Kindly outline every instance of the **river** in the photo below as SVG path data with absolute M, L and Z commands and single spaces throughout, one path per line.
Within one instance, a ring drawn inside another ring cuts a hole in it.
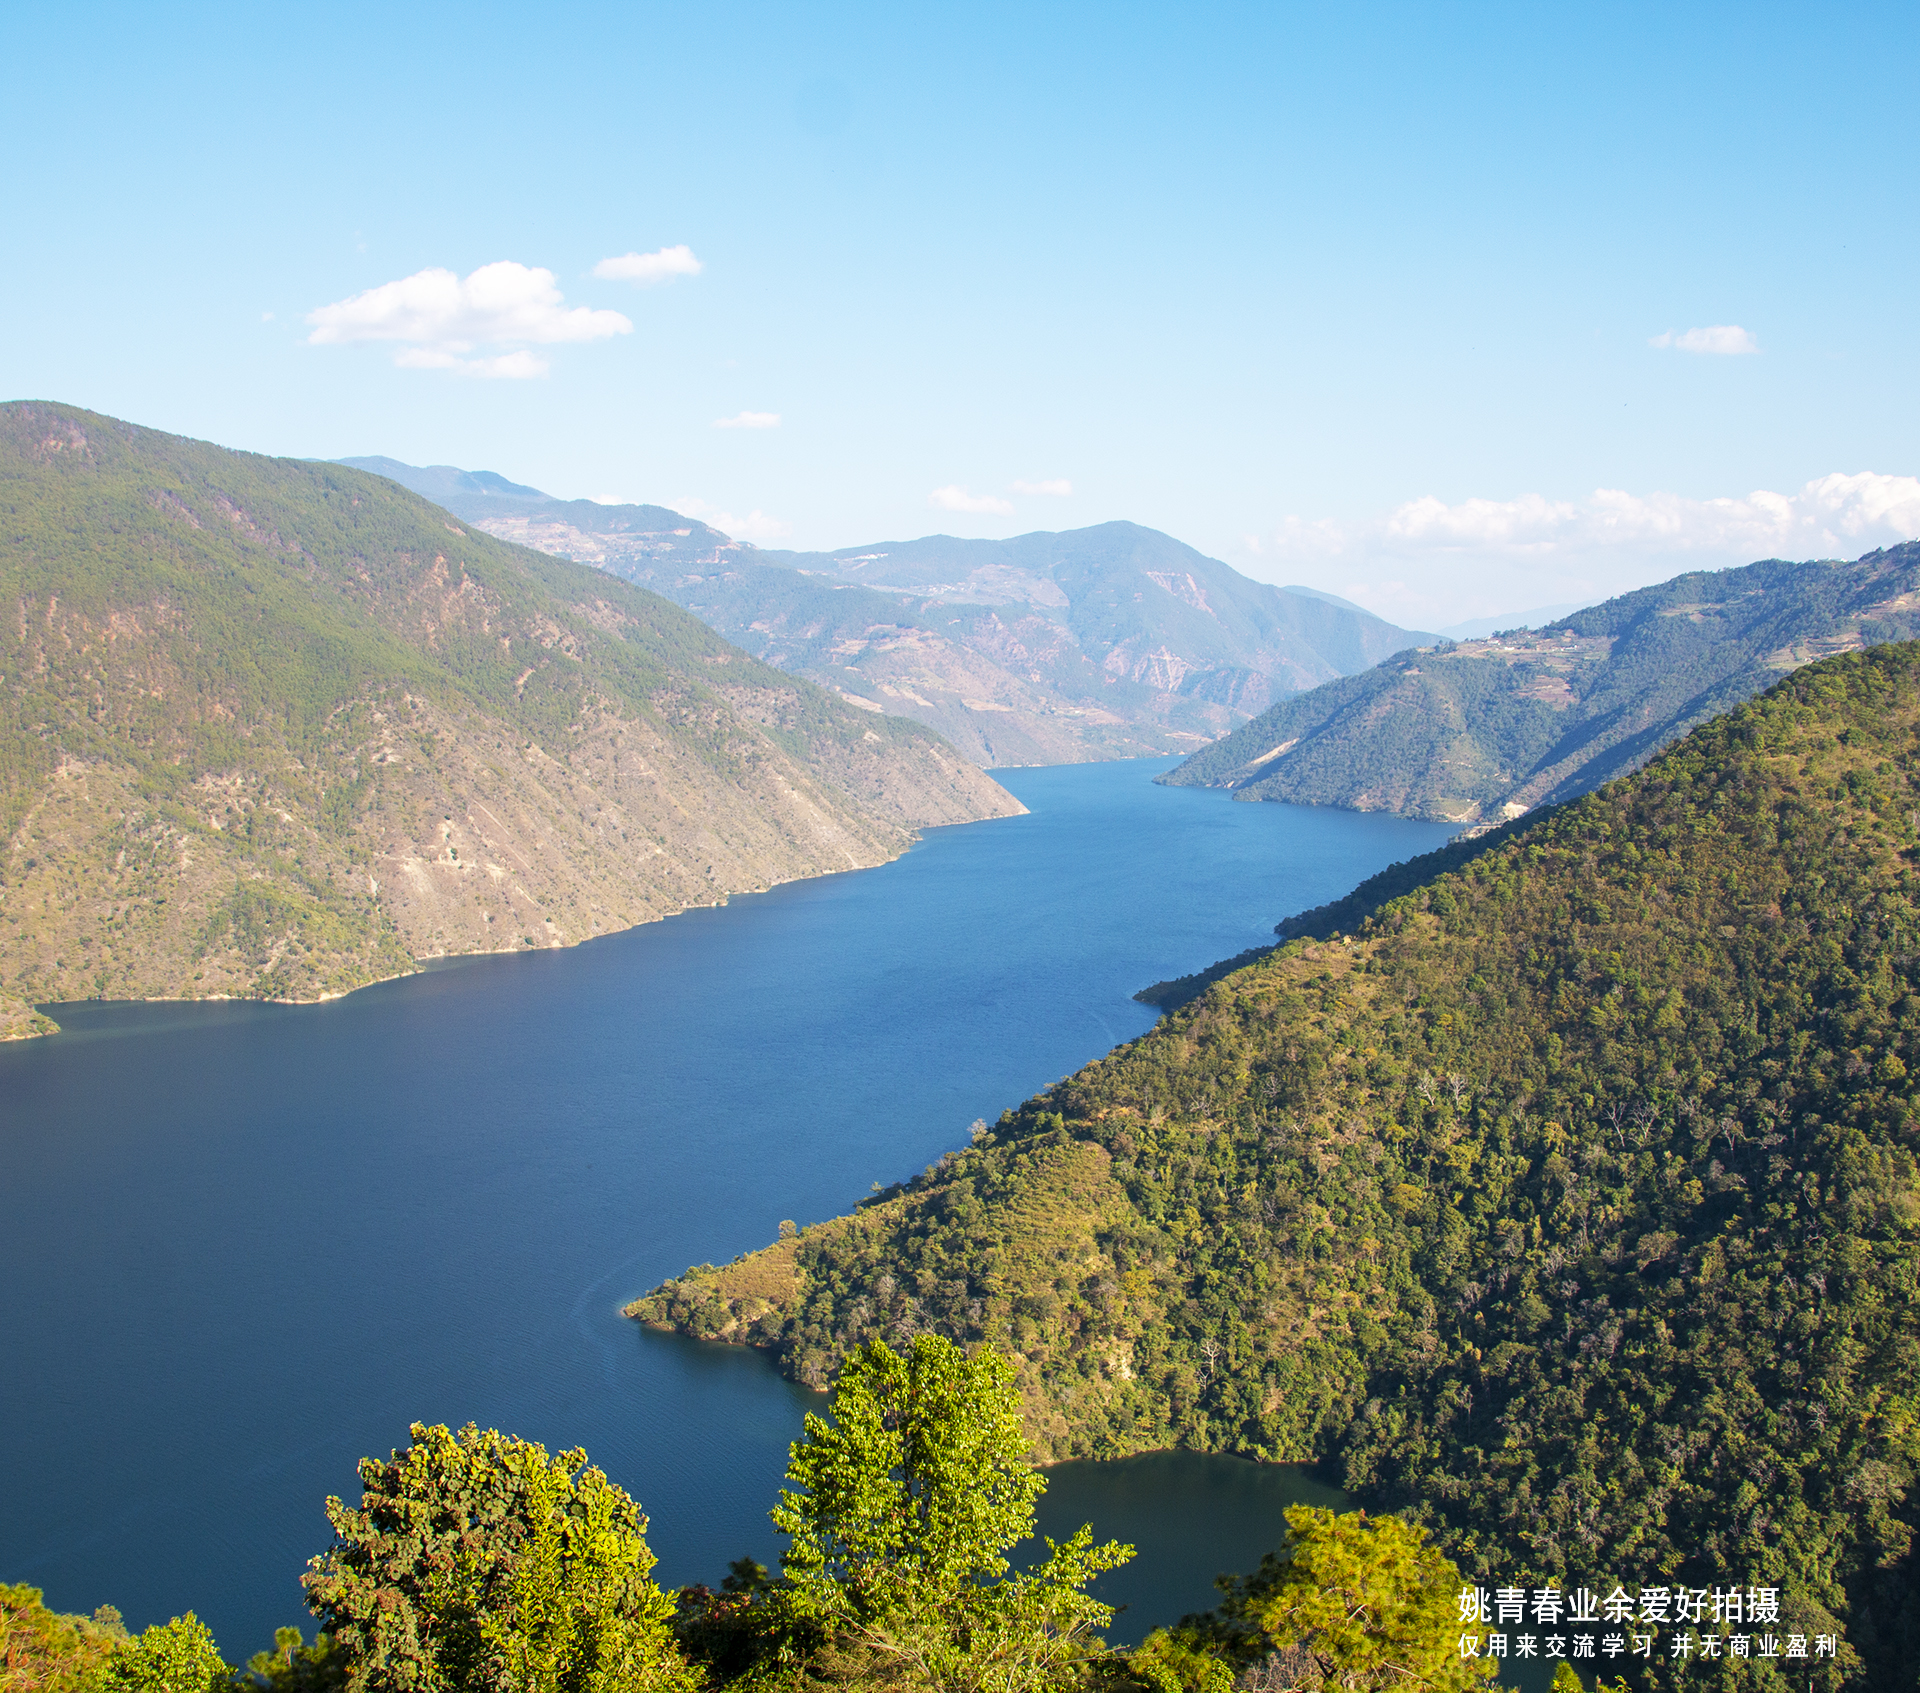
M 1031 815 L 934 831 L 893 865 L 785 886 L 565 950 L 450 962 L 322 1006 L 81 1004 L 54 1008 L 63 1034 L 0 1048 L 0 1260 L 10 1344 L 0 1387 L 0 1580 L 33 1582 L 62 1610 L 116 1604 L 135 1627 L 195 1608 L 234 1660 L 267 1644 L 275 1624 L 306 1619 L 296 1578 L 328 1540 L 324 1496 L 357 1497 L 355 1459 L 405 1443 L 409 1420 L 495 1425 L 556 1448 L 578 1445 L 643 1502 L 665 1584 L 717 1579 L 729 1558 L 778 1550 L 766 1516 L 804 1410 L 822 1405 L 752 1353 L 645 1332 L 617 1315 L 623 1302 L 694 1261 L 721 1261 L 919 1169 L 1000 1111 L 1152 1024 L 1133 990 L 1268 940 L 1272 922 L 1449 838 L 1449 827 L 1153 786 L 1160 760 L 996 772 Z M 1056 1469 L 1042 1520 L 1056 1535 L 1081 1520 L 1142 1547 L 1135 1566 L 1103 1579 L 1102 1596 L 1127 1605 L 1116 1639 L 1208 1603 L 1212 1574 L 1258 1561 L 1287 1498 L 1332 1496 L 1302 1471 L 1178 1454 Z

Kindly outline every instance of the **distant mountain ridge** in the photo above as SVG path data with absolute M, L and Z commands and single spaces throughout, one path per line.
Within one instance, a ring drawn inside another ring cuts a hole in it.
M 325 997 L 410 968 L 419 956 L 566 944 L 771 882 L 883 862 L 906 848 L 915 827 L 1018 812 L 1018 803 L 919 724 L 852 710 L 811 684 L 760 664 L 662 597 L 463 526 L 419 496 L 355 469 L 227 451 L 60 404 L 0 405 L 0 769 L 0 1034 L 45 1032 L 31 1004 L 91 997 Z
M 1751 697 L 1811 660 L 1920 634 L 1920 543 L 1909 543 L 1848 562 L 1771 560 L 1717 572 L 1696 572 L 1583 609 L 1536 632 L 1424 647 L 1278 704 L 1161 778 L 1169 784 L 1231 788 L 1241 798 L 1341 806 L 1482 826 L 1579 795 L 1634 769 L 1692 727 Z
M 935 728 L 983 765 L 1034 764 L 1193 750 L 1287 695 L 1363 668 L 1424 638 L 1348 605 L 1258 583 L 1160 532 L 1125 522 L 990 541 L 937 536 L 815 553 L 755 549 L 663 507 L 554 500 L 493 474 L 359 457 L 344 462 L 389 476 L 493 534 L 607 570 L 673 599 L 765 661 L 818 681 L 857 706 L 907 715 Z
M 685 564 L 712 564 L 753 550 L 705 524 L 663 507 L 643 504 L 607 505 L 589 500 L 564 501 L 490 471 L 473 472 L 446 465 L 415 467 L 384 456 L 362 456 L 331 461 L 389 478 L 493 535 L 633 579 L 615 563 L 632 558 L 666 559 Z M 563 542 L 565 547 L 542 546 L 542 539 Z

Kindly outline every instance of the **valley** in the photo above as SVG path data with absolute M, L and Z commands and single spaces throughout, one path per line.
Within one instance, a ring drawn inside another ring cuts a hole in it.
M 487 532 L 606 570 L 675 600 L 757 657 L 827 687 L 856 708 L 902 714 L 937 730 L 977 764 L 1000 767 L 1194 751 L 1279 700 L 1426 640 L 1340 601 L 1260 584 L 1158 531 L 1125 522 L 990 542 L 940 536 L 809 553 L 756 549 L 662 507 L 557 500 L 497 475 L 369 457 L 342 461 L 390 477 Z

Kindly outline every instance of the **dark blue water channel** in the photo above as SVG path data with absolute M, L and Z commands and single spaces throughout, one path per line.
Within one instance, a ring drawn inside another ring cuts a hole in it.
M 891 866 L 786 886 L 567 950 L 455 962 L 321 1006 L 89 1004 L 56 1008 L 63 1034 L 0 1049 L 0 1281 L 7 1321 L 0 1395 L 0 1580 L 32 1581 L 62 1610 L 116 1603 L 136 1626 L 194 1607 L 236 1658 L 303 1614 L 296 1577 L 328 1539 L 323 1497 L 356 1494 L 355 1459 L 405 1443 L 408 1421 L 475 1422 L 588 1453 L 645 1505 L 664 1583 L 718 1578 L 730 1557 L 778 1551 L 766 1516 L 804 1410 L 823 1402 L 782 1380 L 759 1354 L 647 1333 L 618 1315 L 621 1303 L 695 1261 L 723 1261 L 772 1237 L 781 1219 L 820 1220 L 965 1141 L 969 1121 L 999 1112 L 1152 1023 L 1132 990 L 1267 940 L 1276 917 L 1338 895 L 1381 866 L 1442 843 L 1445 827 L 1152 786 L 1160 761 L 1002 772 L 1030 816 L 934 831 Z M 1278 1506 L 1316 1485 L 1297 1471 L 1175 1453 L 1117 1465 L 1064 1465 L 1043 1506 L 1055 1533 L 1084 1520 L 1143 1549 L 1103 1590 L 1128 1606 L 1119 1637 L 1209 1602 L 1209 1578 L 1275 1542 Z

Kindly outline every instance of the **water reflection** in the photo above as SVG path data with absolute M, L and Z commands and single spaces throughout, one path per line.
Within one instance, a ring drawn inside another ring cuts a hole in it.
M 1177 1451 L 1149 1454 L 1111 1462 L 1070 1462 L 1051 1467 L 1037 1515 L 1038 1532 L 1059 1541 L 1084 1522 L 1092 1524 L 1096 1538 L 1129 1541 L 1139 1548 L 1132 1562 L 1099 1578 L 1093 1590 L 1103 1602 L 1123 1608 L 1107 1638 L 1117 1643 L 1137 1643 L 1150 1629 L 1212 1607 L 1220 1597 L 1212 1582 L 1220 1574 L 1247 1575 L 1286 1538 L 1285 1507 L 1296 1504 L 1345 1509 L 1349 1497 L 1317 1471 L 1303 1465 L 1259 1464 L 1233 1457 Z

